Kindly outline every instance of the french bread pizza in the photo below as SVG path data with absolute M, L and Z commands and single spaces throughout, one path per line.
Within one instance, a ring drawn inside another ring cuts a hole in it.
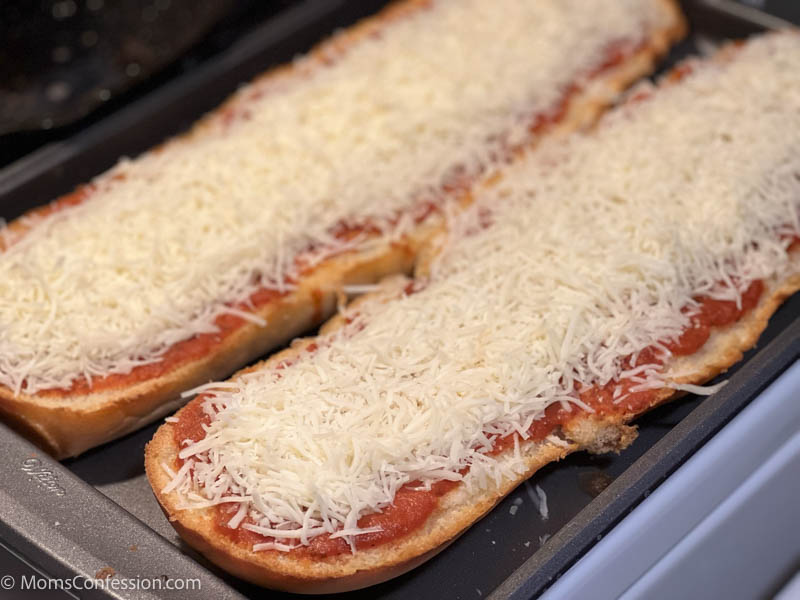
M 774 33 L 723 49 L 715 58 L 684 62 L 657 84 L 641 84 L 589 131 L 542 142 L 471 188 L 469 207 L 447 218 L 442 233 L 429 239 L 419 253 L 414 277 L 394 276 L 343 309 L 314 337 L 296 341 L 292 347 L 228 380 L 199 387 L 196 397 L 160 428 L 146 450 L 146 470 L 156 496 L 175 529 L 191 545 L 228 572 L 263 586 L 304 593 L 336 592 L 373 584 L 404 572 L 437 553 L 543 465 L 579 450 L 602 452 L 623 450 L 635 436 L 634 418 L 681 393 L 713 393 L 708 381 L 731 366 L 753 345 L 778 305 L 800 287 L 800 34 Z
M 599 0 L 591 14 L 580 0 L 497 0 L 403 0 L 321 44 L 308 55 L 256 79 L 186 133 L 133 160 L 125 160 L 80 189 L 18 219 L 0 231 L 0 416 L 58 458 L 69 457 L 133 430 L 177 408 L 181 391 L 221 378 L 332 315 L 343 286 L 372 283 L 389 274 L 409 273 L 421 246 L 440 228 L 445 215 L 466 205 L 468 186 L 535 141 L 585 126 L 628 84 L 651 70 L 654 62 L 684 31 L 684 22 L 673 0 Z

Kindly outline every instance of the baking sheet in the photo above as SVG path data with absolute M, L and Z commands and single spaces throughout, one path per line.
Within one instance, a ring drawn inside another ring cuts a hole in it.
M 776 313 L 758 346 L 732 372 L 729 385 L 708 400 L 690 396 L 654 411 L 639 420 L 640 438 L 623 454 L 599 457 L 580 453 L 543 469 L 435 559 L 395 580 L 349 595 L 354 598 L 433 598 L 528 597 L 542 591 L 686 458 L 798 357 L 800 340 L 800 296 L 795 296 Z M 0 540 L 44 572 L 61 577 L 80 572 L 91 579 L 104 567 L 113 567 L 116 577 L 197 578 L 202 582 L 202 597 L 258 597 L 265 592 L 220 572 L 182 543 L 162 514 L 143 475 L 142 452 L 158 425 L 154 425 L 59 465 L 4 428 L 0 429 L 0 447 L 8 459 L 2 467 L 7 482 L 0 496 Z M 325 34 L 379 8 L 385 1 L 346 3 L 338 0 L 310 0 L 292 7 L 233 46 L 227 53 L 126 108 L 68 141 L 45 148 L 0 172 L 0 215 L 8 220 L 65 192 L 111 166 L 120 155 L 134 155 L 185 128 L 224 99 L 241 82 L 307 48 Z M 670 63 L 727 37 L 742 37 L 771 24 L 727 11 L 724 0 L 686 1 L 694 36 L 671 52 Z M 86 597 L 144 598 L 148 597 L 195 598 L 198 592 L 129 590 L 113 594 L 96 590 Z M 549 498 L 547 519 L 542 514 L 537 487 Z

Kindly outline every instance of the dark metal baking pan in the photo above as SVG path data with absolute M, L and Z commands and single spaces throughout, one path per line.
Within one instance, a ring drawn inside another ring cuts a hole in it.
M 87 114 L 111 98 L 150 76 L 186 52 L 194 43 L 208 35 L 210 29 L 236 8 L 236 2 L 229 0 L 163 0 L 144 7 L 139 0 L 118 0 L 109 6 L 98 0 L 78 3 L 60 2 L 53 3 L 6 0 L 0 7 L 0 36 L 5 41 L 0 50 L 0 112 L 0 135 L 26 130 L 47 129 L 68 124 Z
M 775 314 L 759 343 L 731 373 L 728 386 L 706 400 L 690 396 L 649 413 L 639 421 L 639 437 L 630 449 L 617 456 L 574 455 L 542 470 L 437 557 L 412 572 L 384 584 L 348 595 L 355 598 L 477 598 L 485 596 L 524 598 L 539 594 L 631 509 L 800 355 L 800 295 L 794 296 Z M 201 590 L 143 589 L 83 591 L 77 596 L 91 598 L 222 598 L 263 597 L 264 591 L 224 574 L 183 544 L 161 513 L 144 478 L 142 460 L 144 446 L 158 426 L 154 425 L 59 465 L 12 432 L 0 425 L 0 447 L 6 458 L 0 468 L 5 482 L 0 499 L 0 543 L 31 571 L 65 579 L 77 574 L 92 579 L 113 569 L 115 579 L 140 578 L 149 582 L 197 579 Z M 65 142 L 46 147 L 0 172 L 0 216 L 9 219 L 72 188 L 111 166 L 122 155 L 134 155 L 183 129 L 230 94 L 241 82 L 305 49 L 329 32 L 379 8 L 385 1 L 346 3 L 340 0 L 310 0 L 292 7 L 235 44 L 227 52 Z M 668 64 L 697 50 L 695 40 L 710 41 L 744 36 L 776 24 L 757 12 L 741 12 L 741 6 L 725 0 L 698 0 L 684 2 L 695 36 L 675 48 Z M 541 517 L 535 486 L 539 486 L 549 498 L 547 520 Z

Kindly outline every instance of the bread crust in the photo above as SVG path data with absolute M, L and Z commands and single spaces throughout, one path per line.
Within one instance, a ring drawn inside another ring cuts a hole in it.
M 225 338 L 224 342 L 200 359 L 182 363 L 162 376 L 85 394 L 67 394 L 58 396 L 18 394 L 0 385 L 0 418 L 58 459 L 75 456 L 91 448 L 129 433 L 171 412 L 181 404 L 180 393 L 209 381 L 224 378 L 237 369 L 321 322 L 333 313 L 342 285 L 375 282 L 388 275 L 411 272 L 418 249 L 442 226 L 434 217 L 413 232 L 400 244 L 387 242 L 367 250 L 349 252 L 324 261 L 288 295 L 255 311 L 269 323 L 265 328 L 248 322 Z M 405 0 L 391 5 L 376 15 L 366 19 L 319 45 L 309 53 L 310 60 L 271 69 L 203 118 L 187 133 L 167 141 L 152 151 L 164 151 L 174 144 L 191 143 L 196 136 L 211 132 L 224 118 L 225 112 L 246 104 L 253 92 L 278 85 L 289 79 L 301 78 L 390 22 L 430 5 L 430 0 Z M 614 96 L 635 80 L 652 69 L 655 62 L 685 30 L 684 20 L 673 0 L 661 0 L 671 25 L 663 30 L 654 32 L 647 44 L 632 57 L 595 80 L 571 101 L 564 119 L 548 132 L 552 137 L 590 125 Z M 24 218 L 10 224 L 11 231 L 23 235 L 28 226 Z M 35 216 L 49 210 L 45 207 L 30 212 L 27 216 Z

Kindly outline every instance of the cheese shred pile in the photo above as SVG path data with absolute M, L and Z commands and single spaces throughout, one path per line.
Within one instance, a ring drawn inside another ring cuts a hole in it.
M 677 338 L 688 325 L 693 299 L 702 295 L 735 301 L 753 280 L 785 277 L 793 267 L 786 249 L 800 231 L 800 35 L 780 34 L 759 38 L 736 50 L 731 59 L 697 63 L 682 81 L 653 90 L 646 84 L 592 132 L 541 146 L 504 170 L 500 181 L 477 189 L 474 208 L 451 222 L 452 230 L 427 279 L 415 293 L 365 302 L 352 311 L 350 324 L 317 340 L 318 348 L 281 370 L 262 369 L 208 390 L 204 408 L 211 419 L 204 440 L 184 443 L 180 455 L 185 462 L 166 490 L 178 490 L 185 508 L 237 502 L 238 509 L 229 523 L 274 538 L 254 548 L 287 550 L 324 533 L 356 542 L 359 517 L 390 505 L 398 489 L 411 482 L 424 487 L 443 479 L 464 480 L 468 490 L 485 489 L 523 470 L 519 444 L 511 451 L 512 461 L 489 455 L 492 436 L 517 432 L 524 439 L 529 426 L 551 403 L 580 404 L 573 390 L 626 378 L 650 387 L 668 385 L 668 374 L 649 364 L 623 373 L 623 359 L 657 343 Z
M 533 117 L 556 110 L 565 94 L 603 64 L 609 52 L 637 48 L 651 32 L 669 26 L 672 17 L 659 0 L 600 0 L 587 12 L 584 0 L 496 0 L 437 0 L 379 27 L 376 33 L 337 50 L 328 47 L 326 58 L 299 59 L 296 76 L 262 80 L 241 91 L 235 103 L 204 124 L 204 131 L 132 161 L 126 160 L 94 182 L 95 190 L 83 204 L 27 223 L 32 228 L 0 256 L 0 383 L 16 392 L 69 387 L 75 379 L 130 372 L 137 365 L 155 361 L 176 343 L 197 334 L 216 331 L 215 319 L 248 299 L 259 288 L 289 289 L 297 254 L 314 247 L 313 262 L 346 250 L 364 240 L 341 241 L 332 233 L 340 221 L 359 223 L 367 219 L 387 236 L 401 236 L 411 223 L 407 216 L 419 202 L 435 200 L 449 181 L 482 173 L 509 148 L 527 142 Z M 0 233 L 9 242 L 16 236 L 7 230 Z

